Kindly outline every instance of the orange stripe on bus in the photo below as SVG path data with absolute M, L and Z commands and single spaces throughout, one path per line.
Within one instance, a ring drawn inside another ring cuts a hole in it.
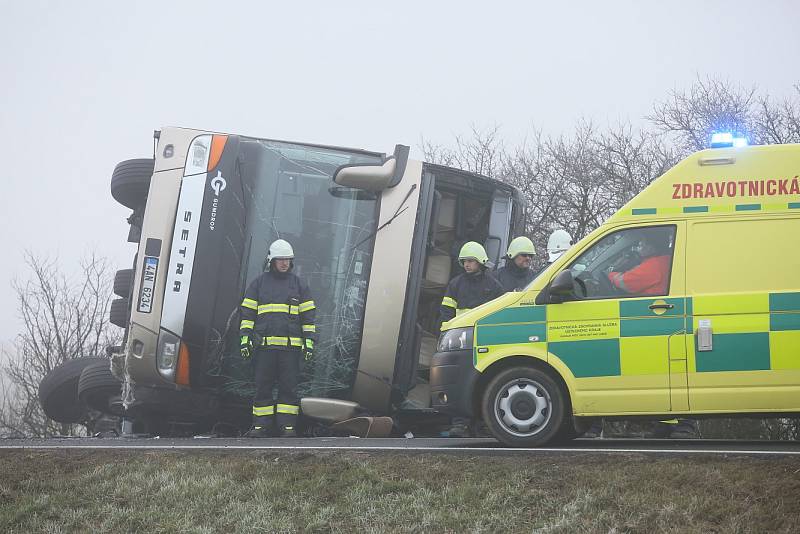
M 185 343 L 181 343 L 180 346 L 179 355 L 177 365 L 176 380 L 176 384 L 186 386 L 190 386 L 189 368 L 190 356 L 188 348 Z
M 207 170 L 209 172 L 215 168 L 219 162 L 227 140 L 227 136 L 221 135 L 214 135 L 212 139 L 211 148 Z

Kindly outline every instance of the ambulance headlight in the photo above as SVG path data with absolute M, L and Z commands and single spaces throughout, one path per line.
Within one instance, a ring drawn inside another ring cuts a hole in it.
M 469 327 L 470 328 L 458 328 L 446 331 L 441 334 L 438 345 L 438 351 L 443 352 L 459 350 L 471 350 L 473 345 L 473 328 Z

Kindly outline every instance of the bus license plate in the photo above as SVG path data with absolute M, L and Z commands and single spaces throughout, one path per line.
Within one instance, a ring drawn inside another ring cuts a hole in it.
M 158 265 L 158 259 L 153 257 L 145 257 L 141 287 L 137 310 L 143 313 L 151 313 L 152 307 L 156 276 Z

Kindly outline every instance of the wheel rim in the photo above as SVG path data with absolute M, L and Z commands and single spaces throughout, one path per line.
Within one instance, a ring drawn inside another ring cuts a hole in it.
M 494 407 L 495 418 L 505 431 L 515 436 L 528 437 L 536 434 L 542 430 L 550 420 L 552 412 L 552 401 L 549 393 L 540 383 L 528 378 L 521 378 L 508 382 L 500 389 L 495 398 Z

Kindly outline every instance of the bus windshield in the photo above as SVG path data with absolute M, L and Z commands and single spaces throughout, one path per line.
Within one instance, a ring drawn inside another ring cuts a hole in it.
M 240 281 L 241 291 L 264 270 L 269 245 L 276 239 L 288 240 L 294 250 L 293 272 L 309 285 L 316 307 L 317 340 L 313 365 L 307 366 L 299 390 L 300 396 L 321 396 L 348 397 L 358 363 L 373 247 L 373 234 L 377 226 L 379 202 L 377 194 L 338 186 L 332 180 L 335 169 L 344 164 L 380 164 L 380 157 L 376 155 L 272 141 L 242 139 L 238 160 L 245 214 Z M 225 375 L 243 379 L 249 375 L 239 358 L 235 340 L 227 339 Z M 248 395 L 248 388 L 242 389 L 240 380 L 229 380 L 227 388 L 240 395 Z M 230 329 L 228 337 L 239 334 Z

